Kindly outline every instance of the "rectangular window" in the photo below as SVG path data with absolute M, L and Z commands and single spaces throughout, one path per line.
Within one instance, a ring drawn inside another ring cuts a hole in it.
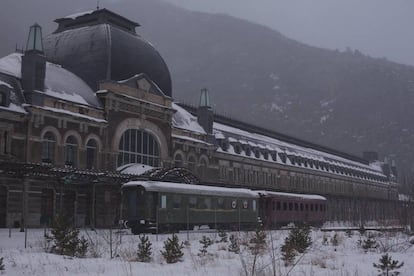
M 294 203 L 295 212 L 296 211 L 298 211 L 299 210 L 298 203 Z
M 174 209 L 178 209 L 181 208 L 181 196 L 177 195 L 174 195 L 173 200 L 173 207 Z
M 166 195 L 161 195 L 161 208 L 164 209 L 167 207 L 167 200 Z
M 196 208 L 196 205 L 197 201 L 196 197 L 190 197 L 189 200 L 189 208 Z
M 286 211 L 287 209 L 287 203 L 285 202 L 283 202 L 283 210 Z
M 276 204 L 276 208 L 277 210 L 281 210 L 281 203 L 278 201 Z
M 289 202 L 289 211 L 292 211 L 293 209 L 293 203 L 291 202 Z
M 256 200 L 252 200 L 252 210 L 254 210 L 255 212 L 256 208 Z

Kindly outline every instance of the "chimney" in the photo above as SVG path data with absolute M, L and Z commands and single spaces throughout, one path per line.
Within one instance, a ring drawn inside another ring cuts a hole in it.
M 21 75 L 22 85 L 27 102 L 31 104 L 41 105 L 43 102 L 43 96 L 41 92 L 44 91 L 44 86 L 46 70 L 46 59 L 44 55 L 43 48 L 42 31 L 40 26 L 36 23 L 30 27 L 26 48 L 22 57 L 21 71 Z
M 210 105 L 209 93 L 207 89 L 203 88 L 202 90 L 201 88 L 200 100 L 199 105 L 197 111 L 197 119 L 198 123 L 202 126 L 206 133 L 210 135 L 212 134 L 214 117 L 213 116 L 213 112 Z

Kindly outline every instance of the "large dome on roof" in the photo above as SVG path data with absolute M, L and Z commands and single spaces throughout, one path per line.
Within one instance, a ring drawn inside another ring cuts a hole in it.
M 97 90 L 97 82 L 104 80 L 123 80 L 143 72 L 168 96 L 172 96 L 171 80 L 168 68 L 162 57 L 152 45 L 136 34 L 135 28 L 140 25 L 106 9 L 101 9 L 77 14 L 55 20 L 59 25 L 55 32 L 44 39 L 45 54 L 49 60 L 62 65 L 79 76 L 93 88 Z

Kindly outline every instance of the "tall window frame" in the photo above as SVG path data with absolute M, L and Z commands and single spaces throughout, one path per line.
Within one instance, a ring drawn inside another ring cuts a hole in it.
M 118 167 L 126 164 L 135 163 L 148 165 L 154 167 L 160 166 L 160 146 L 155 136 L 149 132 L 141 129 L 127 129 L 121 137 L 118 148 L 118 152 L 117 165 Z
M 67 165 L 75 167 L 77 166 L 78 150 L 78 142 L 75 136 L 71 135 L 66 138 L 66 139 L 64 147 L 65 159 L 65 165 Z
M 196 160 L 194 156 L 191 155 L 188 157 L 187 164 L 189 171 L 193 172 L 194 174 L 196 171 Z
M 86 168 L 89 169 L 96 169 L 97 167 L 97 160 L 98 148 L 98 144 L 96 140 L 94 139 L 89 139 L 86 146 Z
M 43 135 L 42 144 L 42 162 L 45 163 L 49 163 L 53 164 L 55 162 L 56 142 L 56 136 L 53 132 L 49 131 L 48 131 Z

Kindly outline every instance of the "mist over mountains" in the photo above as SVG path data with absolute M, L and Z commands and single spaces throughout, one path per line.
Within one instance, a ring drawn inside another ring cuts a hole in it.
M 356 50 L 336 51 L 312 47 L 290 39 L 278 32 L 266 27 L 222 14 L 209 14 L 185 10 L 160 1 L 149 0 L 107 1 L 102 7 L 112 10 L 142 25 L 137 32 L 152 43 L 164 58 L 169 67 L 173 82 L 173 97 L 179 101 L 197 105 L 200 89 L 205 87 L 209 89 L 214 110 L 218 113 L 297 137 L 358 155 L 367 150 L 379 151 L 381 157 L 394 155 L 400 166 L 410 170 L 413 162 L 414 127 L 412 121 L 414 114 L 414 67 L 400 64 L 383 59 L 371 58 Z M 0 36 L 4 42 L 0 46 L 0 57 L 13 51 L 17 41 L 22 49 L 30 25 L 37 22 L 44 27 L 44 35 L 53 31 L 57 26 L 53 19 L 73 13 L 96 8 L 96 3 L 77 0 L 69 2 L 64 1 L 57 6 L 53 0 L 25 1 L 6 1 L 2 5 L 0 20 Z

